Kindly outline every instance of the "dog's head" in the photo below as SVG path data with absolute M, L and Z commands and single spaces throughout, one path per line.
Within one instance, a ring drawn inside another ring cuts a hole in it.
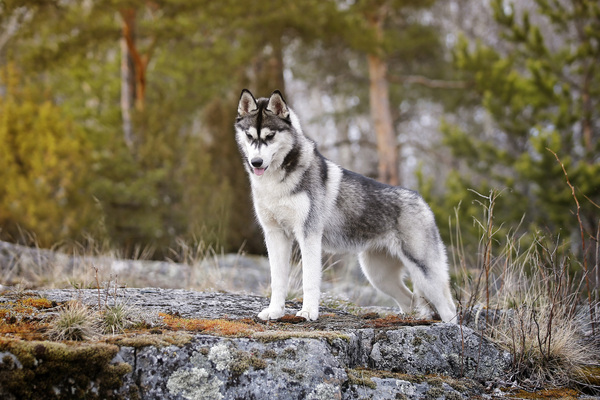
M 278 168 L 282 163 L 284 158 L 290 151 L 294 145 L 294 123 L 295 117 L 285 101 L 281 93 L 277 90 L 273 92 L 269 98 L 255 98 L 250 91 L 244 89 L 241 94 L 238 106 L 238 113 L 235 125 L 237 143 L 248 170 L 256 176 L 262 176 L 269 168 Z

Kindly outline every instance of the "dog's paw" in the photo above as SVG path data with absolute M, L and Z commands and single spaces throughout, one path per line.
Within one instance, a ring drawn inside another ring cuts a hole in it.
M 275 320 L 280 318 L 285 314 L 285 310 L 283 309 L 275 309 L 267 308 L 263 310 L 258 314 L 258 318 L 265 321 L 268 320 Z
M 296 316 L 304 318 L 307 320 L 314 321 L 318 319 L 319 313 L 318 309 L 301 309 L 296 315 Z

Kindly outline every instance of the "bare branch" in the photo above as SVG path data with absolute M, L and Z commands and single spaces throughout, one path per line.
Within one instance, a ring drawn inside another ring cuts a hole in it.
M 18 7 L 10 16 L 0 31 L 3 31 L 0 37 L 0 49 L 1 51 L 11 38 L 15 35 L 22 25 L 30 21 L 35 13 L 35 10 L 29 9 L 26 7 Z
M 549 148 L 545 148 L 554 155 L 561 167 L 565 176 L 566 181 L 571 190 L 572 196 L 576 204 L 576 216 L 579 224 L 581 237 L 584 273 L 588 294 L 588 303 L 590 311 L 590 317 L 592 324 L 592 333 L 595 334 L 595 316 L 594 307 L 591 300 L 591 289 L 588 275 L 589 271 L 588 267 L 586 249 L 586 244 L 584 232 L 585 232 L 580 214 L 580 205 L 575 192 L 575 187 L 571 183 L 564 165 L 556 153 Z
M 431 88 L 454 89 L 463 89 L 472 86 L 472 83 L 467 81 L 452 81 L 432 79 L 419 75 L 403 75 L 401 76 L 387 76 L 390 82 L 403 84 L 405 83 L 412 84 L 416 84 L 424 86 Z

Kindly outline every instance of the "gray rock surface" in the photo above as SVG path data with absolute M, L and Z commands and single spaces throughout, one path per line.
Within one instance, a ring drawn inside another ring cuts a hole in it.
M 96 269 L 101 280 L 118 277 L 119 282 L 136 287 L 149 286 L 167 288 L 198 287 L 242 291 L 260 291 L 268 288 L 269 270 L 268 259 L 265 257 L 235 254 L 226 254 L 201 257 L 188 263 L 180 263 L 161 261 L 137 260 L 122 259 L 108 256 L 72 255 L 45 249 L 33 248 L 0 241 L 0 290 L 3 284 L 14 284 L 23 281 L 36 285 L 57 275 L 72 276 L 93 275 L 92 270 Z
M 473 393 L 484 394 L 481 384 L 501 377 L 510 360 L 508 355 L 467 327 L 442 323 L 414 326 L 391 325 L 382 328 L 374 327 L 372 320 L 333 309 L 324 309 L 319 321 L 294 323 L 274 322 L 260 325 L 261 331 L 238 337 L 221 337 L 193 331 L 185 340 L 164 340 L 166 336 L 178 334 L 158 325 L 150 333 L 129 334 L 126 339 L 112 338 L 108 342 L 119 347 L 110 363 L 116 366 L 129 366 L 122 377 L 117 389 L 103 394 L 107 398 L 176 399 L 416 399 L 435 398 L 448 399 L 469 398 Z M 94 307 L 100 302 L 114 302 L 123 301 L 159 321 L 158 313 L 176 314 L 181 317 L 237 320 L 252 317 L 268 303 L 267 299 L 256 296 L 221 293 L 207 293 L 170 289 L 145 288 L 141 289 L 121 289 L 111 295 L 93 290 L 46 290 L 36 294 L 59 303 L 77 299 Z M 0 375 L 24 368 L 13 360 L 21 355 L 6 351 L 0 359 Z M 71 388 L 74 394 L 80 389 L 90 398 L 94 398 L 95 386 L 90 384 L 84 388 Z M 18 398 L 6 389 L 0 388 L 0 398 L 13 399 Z M 294 314 L 301 304 L 290 302 L 288 312 Z M 11 293 L 0 296 L 0 303 L 11 300 Z M 31 364 L 34 376 L 41 359 Z M 71 398 L 64 390 L 58 398 Z

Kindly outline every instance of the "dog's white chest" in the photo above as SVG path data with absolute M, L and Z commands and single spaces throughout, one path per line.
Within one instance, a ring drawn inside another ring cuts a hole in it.
M 310 200 L 308 196 L 304 191 L 299 193 L 274 197 L 272 193 L 256 193 L 255 198 L 257 214 L 262 223 L 267 224 L 276 224 L 288 231 L 296 231 L 303 226 L 310 210 Z

